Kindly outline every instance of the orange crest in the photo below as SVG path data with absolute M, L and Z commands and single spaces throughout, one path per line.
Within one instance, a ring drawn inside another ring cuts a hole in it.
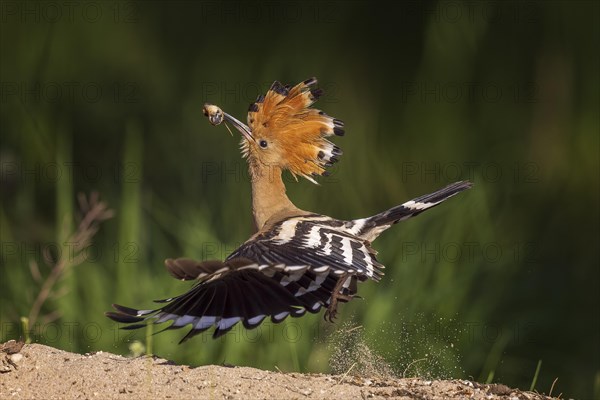
M 294 176 L 301 175 L 315 184 L 313 177 L 327 174 L 326 168 L 336 162 L 342 153 L 341 149 L 325 138 L 334 135 L 344 136 L 343 122 L 327 115 L 321 111 L 310 107 L 323 92 L 314 87 L 317 82 L 316 78 L 311 78 L 291 88 L 275 81 L 265 96 L 259 96 L 257 100 L 249 106 L 248 123 L 254 142 L 243 140 L 242 147 L 244 154 L 257 158 L 266 164 L 276 165 L 289 169 Z

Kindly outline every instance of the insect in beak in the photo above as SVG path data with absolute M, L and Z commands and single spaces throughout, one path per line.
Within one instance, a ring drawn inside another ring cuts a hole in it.
M 248 140 L 254 141 L 249 127 L 244 124 L 232 116 L 224 112 L 217 106 L 210 104 L 204 104 L 203 111 L 204 115 L 208 117 L 210 123 L 215 126 L 220 125 L 223 121 L 228 122 L 232 125 Z M 231 132 L 229 128 L 226 123 L 227 129 Z
M 218 107 L 207 103 L 203 107 L 203 111 L 204 115 L 208 117 L 209 121 L 212 125 L 216 126 L 222 123 L 224 117 L 223 114 L 222 110 Z

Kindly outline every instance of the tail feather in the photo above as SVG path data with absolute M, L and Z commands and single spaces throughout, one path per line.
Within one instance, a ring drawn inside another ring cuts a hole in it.
M 371 242 L 377 238 L 381 233 L 392 225 L 398 222 L 415 216 L 426 210 L 436 206 L 451 197 L 459 193 L 472 187 L 472 183 L 468 181 L 459 181 L 435 192 L 421 196 L 385 211 L 370 217 L 351 221 L 351 226 L 349 227 L 353 234 Z

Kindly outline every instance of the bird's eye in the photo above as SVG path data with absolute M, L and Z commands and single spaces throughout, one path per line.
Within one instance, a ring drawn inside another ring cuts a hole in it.
M 260 147 L 264 149 L 267 148 L 268 144 L 266 140 L 262 139 L 264 140 L 260 140 L 259 143 Z

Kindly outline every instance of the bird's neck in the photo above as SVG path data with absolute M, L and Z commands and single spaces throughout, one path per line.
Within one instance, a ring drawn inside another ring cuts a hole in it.
M 249 161 L 249 167 L 252 186 L 252 206 L 254 219 L 257 230 L 261 230 L 267 221 L 274 218 L 297 214 L 305 213 L 296 207 L 289 199 L 286 194 L 286 189 L 282 179 L 282 169 L 276 166 L 270 166 L 260 163 L 260 161 L 251 158 Z

